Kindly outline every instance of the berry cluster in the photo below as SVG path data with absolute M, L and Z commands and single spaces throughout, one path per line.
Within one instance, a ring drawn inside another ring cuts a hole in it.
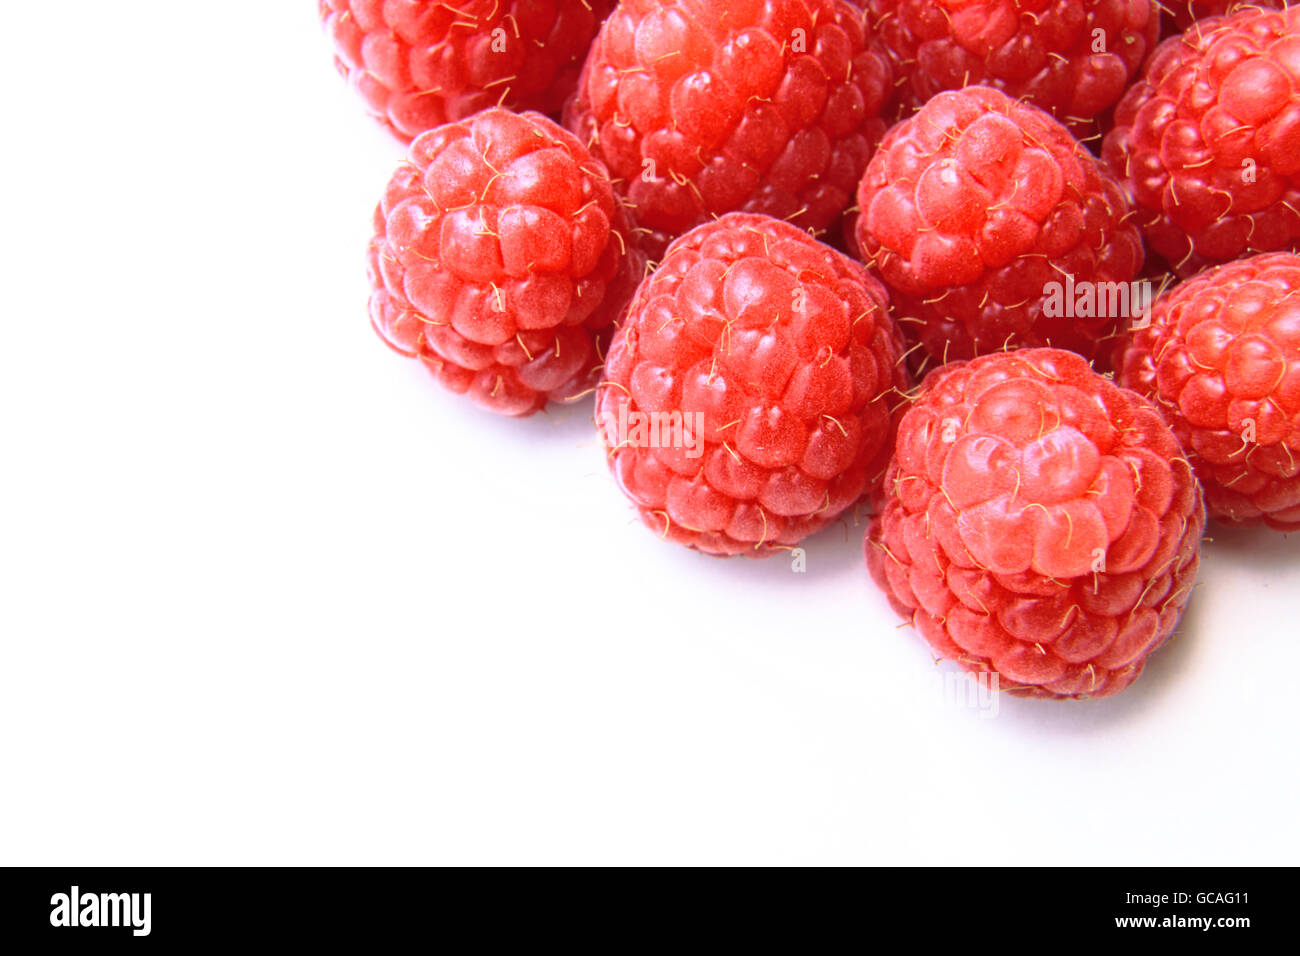
M 1183 0 L 1166 16 L 1149 0 L 594 0 L 319 0 L 340 68 L 380 120 L 410 145 L 377 207 L 370 251 L 371 322 L 387 345 L 425 364 L 443 386 L 501 414 L 524 416 L 595 391 L 595 422 L 613 475 L 645 524 L 663 539 L 714 555 L 782 554 L 865 502 L 874 512 L 863 546 L 870 575 L 935 653 L 1026 697 L 1101 698 L 1126 688 L 1175 629 L 1195 583 L 1206 519 L 1300 530 L 1300 8 L 1228 0 Z

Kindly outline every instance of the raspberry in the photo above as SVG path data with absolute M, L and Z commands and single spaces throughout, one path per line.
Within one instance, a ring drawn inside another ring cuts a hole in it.
M 818 231 L 834 225 L 848 205 L 871 150 L 885 129 L 879 116 L 893 88 L 886 52 L 865 32 L 863 11 L 845 0 L 624 0 L 608 18 L 593 46 L 566 123 L 588 143 L 630 198 L 637 223 L 649 234 L 644 246 L 656 257 L 670 239 L 716 215 L 739 210 L 767 214 Z
M 900 331 L 889 316 L 886 291 L 860 265 L 788 224 L 759 215 L 734 213 L 695 228 L 672 243 L 662 264 L 639 288 L 610 348 L 595 415 L 614 475 L 646 524 L 670 540 L 710 553 L 764 556 L 792 546 L 857 502 L 882 473 L 892 432 L 891 394 L 908 388 Z
M 1186 33 L 1163 42 L 1115 110 L 1115 128 L 1104 138 L 1103 157 L 1117 175 L 1124 177 L 1136 201 L 1137 219 L 1150 246 L 1184 276 L 1205 266 L 1256 252 L 1293 248 L 1300 237 L 1300 103 L 1293 92 L 1300 77 L 1300 8 L 1281 11 L 1246 9 L 1227 17 L 1198 21 Z
M 956 659 L 967 671 L 997 673 L 1001 688 L 1021 696 L 1082 698 L 1114 695 L 1138 677 L 1148 654 L 1171 636 L 1196 576 L 1205 517 L 1197 482 L 1170 429 L 1150 403 L 1095 373 L 1079 355 L 1055 349 L 1034 349 L 986 356 L 935 370 L 899 424 L 897 445 L 884 482 L 883 508 L 872 523 L 865 545 L 868 568 L 895 607 L 941 657 Z
M 320 14 L 336 49 L 335 65 L 361 95 L 371 111 L 403 140 L 494 105 L 557 114 L 575 87 L 584 57 L 613 0 L 459 0 L 447 3 L 430 0 L 319 0 Z
M 1278 9 L 1285 6 L 1285 0 L 1174 0 L 1174 2 L 1164 4 L 1167 14 L 1162 30 L 1162 39 L 1177 34 L 1190 27 L 1194 21 L 1224 15 L 1246 6 L 1260 8 Z
M 1117 364 L 1121 383 L 1156 402 L 1185 449 L 1202 482 L 1210 516 L 1231 523 L 1254 524 L 1262 521 L 1284 531 L 1300 530 L 1300 371 L 1300 256 L 1279 251 L 1219 266 L 1191 278 L 1156 300 L 1149 326 L 1134 331 Z
M 420 357 L 442 384 L 492 410 L 509 415 L 527 415 L 542 408 L 548 399 L 566 399 L 592 386 L 598 370 L 600 341 L 644 270 L 644 257 L 629 244 L 630 224 L 609 183 L 606 171 L 570 133 L 540 114 L 491 109 L 420 135 L 410 146 L 407 161 L 395 172 L 375 213 L 375 236 L 369 248 L 372 324 L 383 339 L 400 353 Z
M 908 0 L 865 0 L 872 23 L 892 53 L 897 73 L 905 79 L 900 95 L 905 112 L 910 112 L 941 91 L 977 84 L 996 88 L 1045 110 L 1083 134 L 1096 131 L 1092 121 L 1118 100 L 1159 36 L 1159 6 L 1146 0 Z
M 937 95 L 916 114 L 890 130 L 869 165 L 858 192 L 856 236 L 862 256 L 881 272 L 905 327 L 910 322 L 928 354 L 941 361 L 967 358 L 1014 344 L 1070 348 L 1092 357 L 1119 317 L 1108 314 L 1074 318 L 1073 309 L 1052 307 L 1052 286 L 1068 283 L 1127 283 L 1137 275 L 1143 260 L 1139 231 L 1124 220 L 1130 211 L 1122 189 L 1067 129 L 1038 108 L 1018 103 L 988 87 L 969 87 Z

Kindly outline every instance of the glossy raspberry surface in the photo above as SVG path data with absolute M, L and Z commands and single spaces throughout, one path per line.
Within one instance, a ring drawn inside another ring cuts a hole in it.
M 1188 31 L 1161 44 L 1115 110 L 1114 127 L 1104 140 L 1103 157 L 1117 175 L 1125 179 L 1136 201 L 1137 219 L 1151 248 L 1169 261 L 1181 275 L 1190 275 L 1204 266 L 1258 252 L 1293 248 L 1300 239 L 1300 100 L 1295 93 L 1300 77 L 1300 7 L 1282 11 L 1245 9 L 1226 17 L 1197 21 Z
M 881 479 L 892 433 L 892 411 L 908 386 L 900 332 L 888 314 L 885 289 L 857 263 L 782 221 L 738 212 L 697 227 L 672 243 L 661 266 L 640 286 L 610 348 L 595 414 L 613 474 L 647 525 L 666 539 L 710 553 L 764 556 L 789 547 L 833 520 Z M 685 422 L 698 423 L 695 450 L 634 440 L 617 425 L 621 417 L 682 411 Z
M 991 86 L 1048 111 L 1058 119 L 1079 129 L 1116 103 L 1158 40 L 1159 7 L 1148 0 L 895 0 L 867 0 L 871 23 L 890 49 L 897 73 L 905 79 L 900 94 L 905 115 L 939 92 L 974 84 Z
M 1210 516 L 1231 523 L 1253 524 L 1263 521 L 1280 530 L 1300 530 L 1300 257 L 1292 253 L 1270 253 L 1208 269 L 1159 297 L 1152 310 L 1150 325 L 1132 333 L 1118 363 L 1120 382 L 1156 401 L 1185 448 L 1203 484 Z
M 374 114 L 407 141 L 426 130 L 495 105 L 557 114 L 575 87 L 587 50 L 614 0 L 319 0 L 320 14 L 336 51 L 336 65 Z
M 1118 316 L 1077 317 L 1045 314 L 1050 283 L 1064 283 L 1067 274 L 1087 282 L 1128 282 L 1143 264 L 1139 232 L 1127 220 L 1130 210 L 1120 186 L 1063 126 L 1038 108 L 1019 104 L 991 87 L 969 87 L 936 95 L 917 114 L 892 128 L 871 160 L 858 191 L 857 239 L 861 254 L 885 279 L 902 326 L 939 362 L 962 359 L 1016 345 L 1064 347 L 1092 357 L 1115 327 Z
M 566 122 L 606 164 L 631 201 L 638 225 L 648 231 L 652 257 L 672 238 L 715 215 L 737 210 L 763 213 L 820 231 L 834 224 L 848 205 L 872 149 L 885 128 L 879 116 L 892 92 L 892 75 L 884 49 L 866 34 L 862 10 L 845 0 L 624 0 L 609 17 L 596 40 Z
M 1101 697 L 1117 693 L 1139 676 L 1147 656 L 1172 634 L 1195 580 L 1205 515 L 1197 482 L 1171 431 L 1150 402 L 1096 374 L 1079 355 L 1055 349 L 1026 349 L 953 364 L 933 372 L 900 423 L 895 454 L 883 484 L 883 508 L 873 522 L 865 546 L 868 568 L 897 611 L 914 626 L 939 657 L 958 661 L 968 671 L 998 673 L 1001 689 L 1032 697 Z
M 375 330 L 396 351 L 420 358 L 444 386 L 494 411 L 515 416 L 535 413 L 550 399 L 566 399 L 593 386 L 598 371 L 601 342 L 644 271 L 644 258 L 631 243 L 630 224 L 604 169 L 570 133 L 542 115 L 493 109 L 422 134 L 411 144 L 406 161 L 394 174 L 375 213 L 375 236 L 369 247 L 370 315 Z

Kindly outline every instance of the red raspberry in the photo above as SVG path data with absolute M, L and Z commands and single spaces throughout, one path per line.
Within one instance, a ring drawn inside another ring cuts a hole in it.
M 609 183 L 606 172 L 573 135 L 540 114 L 489 109 L 469 119 L 425 132 L 411 144 L 406 162 L 396 170 L 375 213 L 376 235 L 369 248 L 372 324 L 383 339 L 400 353 L 420 357 L 443 385 L 507 416 L 532 414 L 552 399 L 569 398 L 593 385 L 600 361 L 598 341 L 629 297 L 644 269 L 644 257 L 629 244 L 630 224 Z
M 1114 172 L 1125 179 L 1136 200 L 1137 219 L 1151 247 L 1185 276 L 1211 264 L 1254 252 L 1293 248 L 1300 237 L 1300 101 L 1293 92 L 1300 79 L 1300 8 L 1281 11 L 1250 9 L 1196 23 L 1185 33 L 1162 43 L 1115 111 L 1115 127 L 1104 140 L 1103 156 Z
M 1179 33 L 1191 26 L 1193 21 L 1224 15 L 1242 7 L 1278 9 L 1285 6 L 1285 0 L 1175 0 L 1164 4 L 1167 14 L 1162 30 L 1162 39 Z
M 1033 349 L 987 356 L 935 370 L 901 421 L 895 453 L 884 482 L 884 507 L 872 524 L 865 546 L 868 567 L 895 607 L 942 658 L 955 658 L 967 671 L 997 673 L 1001 688 L 1021 696 L 1082 698 L 1114 695 L 1138 677 L 1148 654 L 1171 636 L 1194 583 L 1205 518 L 1197 482 L 1173 435 L 1152 405 L 1094 372 L 1077 354 L 1051 349 Z
M 881 478 L 891 435 L 891 396 L 908 388 L 900 332 L 889 315 L 886 292 L 860 265 L 788 224 L 759 215 L 734 213 L 695 228 L 671 244 L 663 263 L 639 288 L 609 351 L 595 415 L 614 475 L 648 526 L 670 540 L 710 553 L 764 556 L 792 545 L 831 521 Z
M 865 34 L 863 11 L 843 0 L 624 0 L 609 17 L 594 44 L 566 122 L 605 163 L 630 198 L 637 223 L 651 234 L 645 245 L 654 257 L 672 237 L 712 217 L 733 210 L 760 212 L 820 231 L 833 225 L 848 205 L 871 150 L 885 129 L 879 115 L 892 91 L 892 76 L 884 50 Z
M 963 359 L 1011 345 L 1054 345 L 1094 356 L 1100 340 L 1112 332 L 1118 316 L 1073 317 L 1074 308 L 1053 308 L 1052 287 L 1070 282 L 1127 283 L 1137 275 L 1143 261 L 1139 232 L 1125 221 L 1130 209 L 1121 188 L 1064 127 L 1038 108 L 1019 104 L 991 87 L 970 87 L 937 95 L 916 114 L 891 129 L 871 161 L 859 189 L 856 235 L 862 256 L 876 267 L 888 285 L 901 323 L 912 323 L 922 345 L 936 360 Z
M 1083 134 L 1095 132 L 1094 118 L 1116 103 L 1159 37 L 1159 6 L 1146 0 L 883 0 L 865 0 L 874 26 L 892 53 L 897 73 L 906 79 L 901 91 L 903 109 L 909 113 L 939 92 L 976 84 L 994 87 L 1048 111 Z
M 1224 521 L 1249 525 L 1263 521 L 1286 532 L 1300 529 L 1300 330 L 1300 256 L 1289 253 L 1270 253 L 1212 268 L 1182 283 L 1156 301 L 1148 327 L 1136 330 L 1118 362 L 1120 382 L 1157 402 L 1187 452 L 1202 482 L 1210 515 Z
M 336 49 L 336 66 L 362 96 L 372 112 L 402 138 L 408 140 L 426 130 L 495 105 L 557 114 L 575 87 L 584 57 L 614 0 L 319 0 L 320 14 Z

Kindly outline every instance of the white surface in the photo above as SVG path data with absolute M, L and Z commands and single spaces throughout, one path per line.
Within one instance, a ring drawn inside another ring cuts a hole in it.
M 1300 846 L 1296 712 L 1300 543 L 1268 532 L 1219 532 L 1181 635 L 1120 698 L 1080 705 L 1002 700 L 996 717 L 951 702 L 920 639 L 896 621 L 861 567 L 861 527 L 836 527 L 811 541 L 804 575 L 783 562 L 719 561 L 663 544 L 637 523 L 607 474 L 583 405 L 524 422 L 499 420 L 439 391 L 418 366 L 387 352 L 366 325 L 363 257 L 372 206 L 400 154 L 336 76 L 311 1 L 219 5 L 169 3 L 18 5 L 5 13 L 2 259 L 0 607 L 0 862 L 10 864 L 746 862 L 1296 863 Z

